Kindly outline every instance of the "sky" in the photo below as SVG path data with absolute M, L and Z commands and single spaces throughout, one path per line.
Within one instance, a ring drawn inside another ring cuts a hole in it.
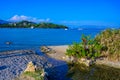
M 5 20 L 12 21 L 16 21 L 27 20 L 35 22 L 50 22 L 63 24 L 72 25 L 77 25 L 75 26 L 82 25 L 92 25 L 109 26 L 120 26 L 120 0 L 0 0 L 0 19 Z

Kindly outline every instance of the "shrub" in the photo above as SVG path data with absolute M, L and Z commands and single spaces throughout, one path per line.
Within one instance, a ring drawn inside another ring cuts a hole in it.
M 120 29 L 108 29 L 102 32 L 98 35 L 96 36 L 95 40 L 99 42 L 99 43 L 105 47 L 102 48 L 106 51 L 102 52 L 102 54 L 108 57 L 108 59 L 113 60 L 115 60 L 120 61 Z
M 100 43 L 93 39 L 92 40 L 90 36 L 88 36 L 82 35 L 82 42 L 78 43 L 73 43 L 73 45 L 70 45 L 66 51 L 66 55 L 75 57 L 76 58 L 82 58 L 82 57 L 86 58 L 90 58 L 95 59 L 93 58 L 99 57 L 102 49 L 102 45 Z

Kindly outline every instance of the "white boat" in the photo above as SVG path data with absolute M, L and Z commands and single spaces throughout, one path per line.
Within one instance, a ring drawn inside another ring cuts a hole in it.
M 65 30 L 68 30 L 66 27 Z
M 35 28 L 33 27 L 35 26 L 31 26 L 31 29 Z

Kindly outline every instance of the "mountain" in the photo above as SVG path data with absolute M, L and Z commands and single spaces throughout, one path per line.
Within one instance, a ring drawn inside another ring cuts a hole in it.
M 0 24 L 4 24 L 9 22 L 2 20 L 1 21 L 0 19 Z
M 12 22 L 8 22 L 8 23 L 5 21 L 1 20 L 0 28 L 50 28 L 61 29 L 65 29 L 69 27 L 63 25 L 51 23 L 46 23 L 44 22 L 40 23 L 36 23 L 28 21 Z

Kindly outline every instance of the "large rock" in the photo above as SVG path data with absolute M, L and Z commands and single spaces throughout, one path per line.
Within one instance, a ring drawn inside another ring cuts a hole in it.
M 74 62 L 75 58 L 74 57 L 66 56 L 61 57 L 64 58 L 62 59 L 68 62 Z
M 27 67 L 24 72 L 35 72 L 36 68 L 36 67 L 31 60 L 27 65 Z
M 86 65 L 86 66 L 90 66 L 90 65 L 94 64 L 95 61 L 91 59 L 88 59 L 82 58 L 78 60 L 78 62 Z
M 53 54 L 57 52 L 53 50 L 52 49 L 46 46 L 41 46 L 40 48 L 41 52 L 48 54 Z

